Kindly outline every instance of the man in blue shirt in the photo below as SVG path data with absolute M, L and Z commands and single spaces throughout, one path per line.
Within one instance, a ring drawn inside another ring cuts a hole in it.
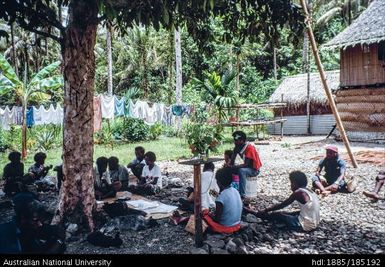
M 326 157 L 320 161 L 315 175 L 312 177 L 313 185 L 317 194 L 328 195 L 328 194 L 338 192 L 336 191 L 346 190 L 347 183 L 346 183 L 345 179 L 346 165 L 345 161 L 339 158 L 338 152 L 338 148 L 334 145 L 330 145 L 326 147 Z M 324 168 L 325 173 L 322 177 L 321 172 Z

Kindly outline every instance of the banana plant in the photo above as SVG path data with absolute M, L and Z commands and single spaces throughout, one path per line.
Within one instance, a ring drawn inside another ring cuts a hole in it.
M 230 108 L 236 104 L 238 100 L 237 93 L 234 87 L 234 80 L 237 74 L 235 70 L 228 70 L 221 76 L 215 72 L 209 73 L 205 73 L 205 80 L 193 79 L 193 84 L 196 89 L 203 89 L 204 94 L 205 94 L 203 99 L 214 104 L 216 106 L 218 113 L 218 122 L 220 123 L 227 118 L 226 114 L 224 110 Z
M 26 77 L 21 81 L 4 56 L 0 53 L 0 94 L 5 94 L 11 92 L 13 92 L 20 101 L 22 105 L 23 115 L 22 138 L 22 156 L 24 160 L 27 154 L 26 143 L 27 134 L 26 129 L 26 115 L 28 103 L 32 100 L 38 102 L 44 101 L 49 99 L 51 95 L 63 88 L 64 82 L 62 75 L 57 74 L 57 70 L 60 64 L 59 60 L 45 67 L 35 74 L 28 83 Z

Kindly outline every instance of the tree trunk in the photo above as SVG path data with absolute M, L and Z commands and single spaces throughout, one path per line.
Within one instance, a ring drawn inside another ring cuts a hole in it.
M 110 23 L 107 23 L 107 52 L 108 70 L 108 95 L 110 95 L 110 97 L 113 93 L 113 89 L 112 64 L 112 27 Z
M 25 102 L 23 100 L 22 107 L 23 118 L 22 133 L 22 159 L 24 160 L 26 158 L 27 154 L 27 147 L 26 140 L 27 134 L 26 117 L 27 106 Z
M 98 8 L 95 0 L 80 0 L 71 2 L 69 13 L 70 18 L 62 51 L 63 59 L 63 70 L 65 85 L 64 112 L 63 164 L 64 183 L 63 183 L 59 199 L 59 209 L 52 223 L 58 223 L 64 220 L 87 226 L 92 231 L 94 227 L 92 214 L 95 204 L 92 167 L 93 163 L 93 104 L 95 68 L 95 60 L 94 49 L 96 41 L 97 21 Z
M 17 60 L 16 53 L 14 37 L 14 23 L 12 22 L 10 26 L 11 28 L 11 35 L 12 51 L 12 58 L 13 64 L 15 71 L 16 75 L 19 76 Z
M 174 38 L 175 42 L 175 46 L 176 66 L 176 104 L 180 105 L 182 102 L 182 65 L 181 44 L 181 40 L 179 28 L 175 29 L 175 34 Z M 181 117 L 177 117 L 177 122 L 176 120 L 177 128 L 180 129 L 181 125 Z
M 236 69 L 237 67 L 236 72 L 237 70 L 236 79 L 236 90 L 239 96 L 240 92 L 240 63 L 241 65 L 240 60 L 240 53 L 241 52 L 237 53 L 236 60 Z

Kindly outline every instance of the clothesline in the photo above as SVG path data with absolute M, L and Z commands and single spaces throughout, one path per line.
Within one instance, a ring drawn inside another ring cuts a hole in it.
M 152 124 L 159 122 L 166 125 L 173 125 L 177 116 L 188 116 L 193 112 L 194 106 L 186 104 L 166 106 L 164 103 L 149 103 L 141 100 L 133 101 L 124 97 L 119 98 L 115 95 L 111 96 L 102 94 L 94 97 L 94 130 L 95 132 L 101 129 L 102 125 L 102 119 L 113 119 L 120 116 L 130 117 L 142 119 L 148 124 Z M 51 124 L 63 124 L 63 108 L 57 103 L 56 109 L 52 103 L 47 110 L 42 104 L 38 107 L 32 106 L 27 109 L 27 126 L 31 127 L 35 125 Z M 16 106 L 11 107 L 6 106 L 4 109 L 0 108 L 0 125 L 2 129 L 9 130 L 11 124 L 22 125 L 22 107 Z

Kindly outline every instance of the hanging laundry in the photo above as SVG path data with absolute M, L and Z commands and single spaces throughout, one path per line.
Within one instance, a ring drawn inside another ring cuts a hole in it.
M 99 131 L 102 127 L 102 113 L 101 104 L 101 100 L 100 96 L 95 96 L 93 100 L 94 118 L 94 132 L 95 132 Z
M 165 119 L 164 123 L 169 126 L 173 125 L 175 122 L 175 116 L 172 111 L 172 106 L 167 106 L 169 107 L 165 107 Z
M 117 96 L 114 96 L 114 115 L 117 116 L 124 116 L 125 114 L 125 97 L 123 97 L 119 100 Z
M 128 117 L 132 117 L 134 104 L 132 100 L 130 99 L 126 99 L 125 102 L 125 116 Z
M 105 95 L 101 95 L 101 106 L 102 118 L 113 119 L 114 117 L 114 96 Z
M 40 105 L 39 109 L 34 106 L 32 107 L 33 109 L 34 121 L 34 125 L 40 125 L 44 124 L 43 120 L 42 115 L 45 111 L 45 109 L 43 105 Z M 44 115 L 43 116 L 44 118 Z
M 184 105 L 173 105 L 172 107 L 172 111 L 173 115 L 178 116 L 182 116 L 186 111 L 186 106 Z
M 143 119 L 144 121 L 147 117 L 148 109 L 149 108 L 147 103 L 143 101 L 139 100 L 134 104 L 132 112 L 132 117 L 137 118 Z
M 27 108 L 26 117 L 26 121 L 27 127 L 31 127 L 35 124 L 34 119 L 34 115 L 33 111 L 34 111 L 33 107 L 29 107 Z
M 55 124 L 63 124 L 64 120 L 64 109 L 59 105 L 61 104 L 57 104 L 56 109 L 56 113 L 57 115 L 55 120 Z
M 147 110 L 146 115 L 144 119 L 148 124 L 154 124 L 157 120 L 156 107 L 155 103 L 154 105 L 153 103 L 151 107 L 147 102 Z
M 13 106 L 11 110 L 11 118 L 12 124 L 21 125 L 22 125 L 23 120 L 23 116 L 22 107 L 18 106 Z
M 6 130 L 10 130 L 10 125 L 15 123 L 13 121 L 14 117 L 14 114 L 13 116 L 14 110 L 13 112 L 11 108 L 10 110 L 8 106 L 6 106 L 4 110 L 0 111 L 2 112 L 2 119 L 1 123 L 2 129 Z
M 156 116 L 156 121 L 162 123 L 163 123 L 165 115 L 165 105 L 162 103 L 155 103 L 154 106 L 155 104 Z

